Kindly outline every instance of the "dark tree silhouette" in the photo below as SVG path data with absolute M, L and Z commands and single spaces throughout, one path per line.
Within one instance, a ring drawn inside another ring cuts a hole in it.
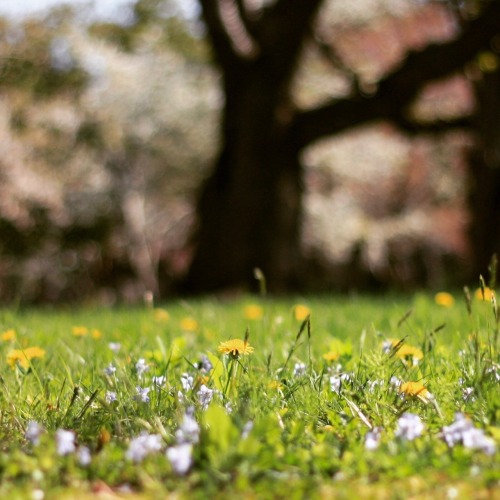
M 440 121 L 424 125 L 409 118 L 408 108 L 425 85 L 459 71 L 480 52 L 491 49 L 492 40 L 500 35 L 500 1 L 483 1 L 475 18 L 464 20 L 459 35 L 446 43 L 429 45 L 422 50 L 409 53 L 402 64 L 379 81 L 370 96 L 354 88 L 348 97 L 332 101 L 313 109 L 298 109 L 291 98 L 291 85 L 305 41 L 313 37 L 316 17 L 324 0 L 277 0 L 258 10 L 249 9 L 245 0 L 199 0 L 216 62 L 221 72 L 225 102 L 222 119 L 221 148 L 213 172 L 202 187 L 197 205 L 198 224 L 194 238 L 194 255 L 184 285 L 184 291 L 199 293 L 230 287 L 247 286 L 251 283 L 254 267 L 262 268 L 271 290 L 289 289 L 299 283 L 302 264 L 300 242 L 303 167 L 300 162 L 300 151 L 317 140 L 370 122 L 386 120 L 408 133 L 441 131 L 455 127 L 471 127 L 475 122 L 467 116 L 452 122 Z M 493 232 L 499 233 L 497 194 L 493 190 L 484 196 L 491 197 L 488 211 L 496 210 L 497 218 Z M 481 224 L 492 214 L 477 211 L 475 221 Z M 481 189 L 481 175 L 489 179 L 494 173 L 475 174 L 477 188 Z M 476 208 L 480 205 L 475 194 L 471 199 Z M 497 113 L 496 128 L 496 138 L 500 129 Z M 483 256 L 475 264 L 482 265 Z

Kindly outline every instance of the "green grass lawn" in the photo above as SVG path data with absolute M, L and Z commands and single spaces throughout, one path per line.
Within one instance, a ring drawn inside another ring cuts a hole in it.
M 1 392 L 0 397 L 0 496 L 15 498 L 84 498 L 102 494 L 113 497 L 152 496 L 258 498 L 489 498 L 499 493 L 498 449 L 500 405 L 498 339 L 498 313 L 493 302 L 472 296 L 469 313 L 464 296 L 441 296 L 437 302 L 431 293 L 408 297 L 300 297 L 281 299 L 246 297 L 229 301 L 178 301 L 155 308 L 73 309 L 4 309 L 0 311 Z

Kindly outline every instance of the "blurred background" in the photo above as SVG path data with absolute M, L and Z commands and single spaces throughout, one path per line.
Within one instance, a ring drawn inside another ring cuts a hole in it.
M 0 2 L 0 302 L 32 303 L 81 301 L 108 305 L 142 300 L 147 291 L 164 300 L 174 295 L 256 290 L 260 268 L 270 292 L 406 290 L 460 286 L 487 273 L 500 242 L 500 1 L 324 0 L 136 0 Z

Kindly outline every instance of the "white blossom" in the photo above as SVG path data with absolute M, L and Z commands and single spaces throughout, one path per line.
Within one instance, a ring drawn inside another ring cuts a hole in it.
M 141 358 L 136 362 L 135 367 L 136 371 L 139 378 L 142 378 L 143 374 L 149 370 L 149 367 L 146 362 L 144 358 Z
M 135 400 L 140 402 L 149 403 L 150 401 L 148 394 L 150 392 L 151 388 L 147 387 L 146 388 L 142 388 L 139 386 L 137 386 L 136 389 L 137 394 L 134 398 Z
M 343 374 L 333 375 L 329 378 L 331 391 L 336 393 L 339 394 L 341 390 L 343 382 L 348 382 L 352 381 L 350 375 L 346 373 L 341 373 Z
M 382 349 L 383 353 L 388 354 L 390 353 L 393 348 L 393 342 L 390 340 L 384 340 L 382 344 Z
M 176 433 L 176 440 L 178 444 L 189 443 L 196 444 L 199 440 L 200 428 L 198 424 L 192 415 L 190 410 L 184 416 L 182 421 Z
M 63 456 L 73 453 L 76 449 L 76 437 L 74 432 L 62 429 L 58 429 L 55 435 L 56 443 L 56 447 L 58 455 Z
M 109 404 L 117 400 L 117 396 L 116 392 L 112 391 L 107 391 L 105 395 L 105 401 Z
M 118 353 L 121 348 L 121 344 L 117 342 L 110 342 L 108 345 L 109 349 L 113 351 L 114 353 Z
M 203 410 L 206 410 L 212 400 L 214 392 L 214 390 L 210 389 L 204 384 L 203 383 L 197 393 L 198 399 Z
M 184 443 L 173 447 L 167 448 L 166 455 L 175 473 L 179 475 L 183 475 L 187 473 L 191 467 L 193 463 L 192 453 L 193 449 L 192 444 L 188 443 Z
M 486 436 L 483 430 L 474 427 L 473 423 L 461 413 L 457 412 L 453 423 L 448 426 L 443 427 L 442 431 L 442 435 L 449 448 L 461 443 L 464 447 L 471 449 L 477 449 L 482 451 L 487 454 L 491 455 L 495 453 L 496 447 L 494 440 Z
M 166 380 L 166 376 L 164 375 L 160 376 L 153 376 L 152 379 L 154 386 L 159 387 L 163 386 L 165 384 Z
M 194 385 L 194 380 L 193 376 L 192 376 L 187 373 L 183 373 L 181 376 L 181 383 L 184 391 L 186 392 L 192 390 Z
M 209 372 L 212 370 L 213 366 L 209 359 L 206 355 L 203 355 L 198 363 L 198 369 L 202 371 L 203 372 Z
M 393 388 L 397 389 L 401 386 L 402 382 L 400 379 L 395 376 L 391 376 L 389 383 Z
M 109 376 L 110 376 L 114 375 L 116 371 L 116 367 L 111 363 L 104 369 L 105 374 Z
M 378 386 L 380 386 L 384 385 L 384 381 L 379 379 L 376 379 L 372 381 L 368 381 L 368 390 L 373 393 L 377 387 Z
M 249 435 L 254 426 L 253 421 L 248 421 L 244 426 L 243 428 L 242 435 L 241 434 L 242 439 L 246 439 Z
M 148 455 L 152 454 L 160 450 L 162 446 L 162 437 L 158 434 L 150 434 L 142 433 L 141 435 L 131 440 L 125 457 L 135 463 L 138 463 L 145 459 Z
M 424 429 L 424 425 L 421 420 L 419 416 L 408 412 L 405 412 L 399 419 L 397 423 L 397 427 L 395 435 L 401 439 L 411 441 L 420 436 Z
M 77 451 L 77 455 L 79 464 L 84 467 L 88 466 L 91 462 L 91 456 L 90 449 L 86 446 L 80 446 Z
M 44 429 L 37 421 L 30 420 L 27 425 L 25 433 L 25 437 L 31 444 L 35 446 L 39 444 L 41 434 L 43 433 Z
M 297 363 L 295 363 L 293 372 L 293 376 L 296 377 L 301 377 L 305 375 L 306 373 L 307 368 L 305 364 L 301 362 Z
M 467 387 L 462 390 L 463 398 L 466 401 L 474 401 L 475 399 L 474 394 L 473 396 L 474 391 L 473 387 Z
M 365 449 L 369 450 L 373 450 L 377 449 L 380 443 L 382 428 L 380 427 L 375 427 L 365 435 Z

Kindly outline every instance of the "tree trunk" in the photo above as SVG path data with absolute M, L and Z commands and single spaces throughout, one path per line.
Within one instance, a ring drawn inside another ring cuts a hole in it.
M 488 277 L 488 267 L 494 253 L 500 256 L 500 112 L 500 66 L 494 71 L 483 73 L 481 79 L 476 82 L 475 89 L 477 105 L 476 116 L 476 129 L 478 136 L 478 144 L 471 154 L 469 160 L 469 202 L 471 219 L 469 229 L 472 258 L 472 279 L 478 279 L 479 274 Z
M 185 291 L 195 293 L 227 288 L 250 288 L 257 283 L 253 276 L 255 267 L 261 268 L 271 291 L 289 288 L 297 270 L 299 257 L 302 186 L 302 169 L 298 159 L 298 151 L 290 139 L 289 131 L 292 111 L 287 98 L 287 83 L 278 82 L 272 78 L 272 69 L 261 59 L 253 62 L 246 62 L 225 77 L 225 92 L 226 100 L 222 131 L 223 145 L 213 173 L 203 185 L 198 204 L 198 228 L 193 259 L 184 286 Z

